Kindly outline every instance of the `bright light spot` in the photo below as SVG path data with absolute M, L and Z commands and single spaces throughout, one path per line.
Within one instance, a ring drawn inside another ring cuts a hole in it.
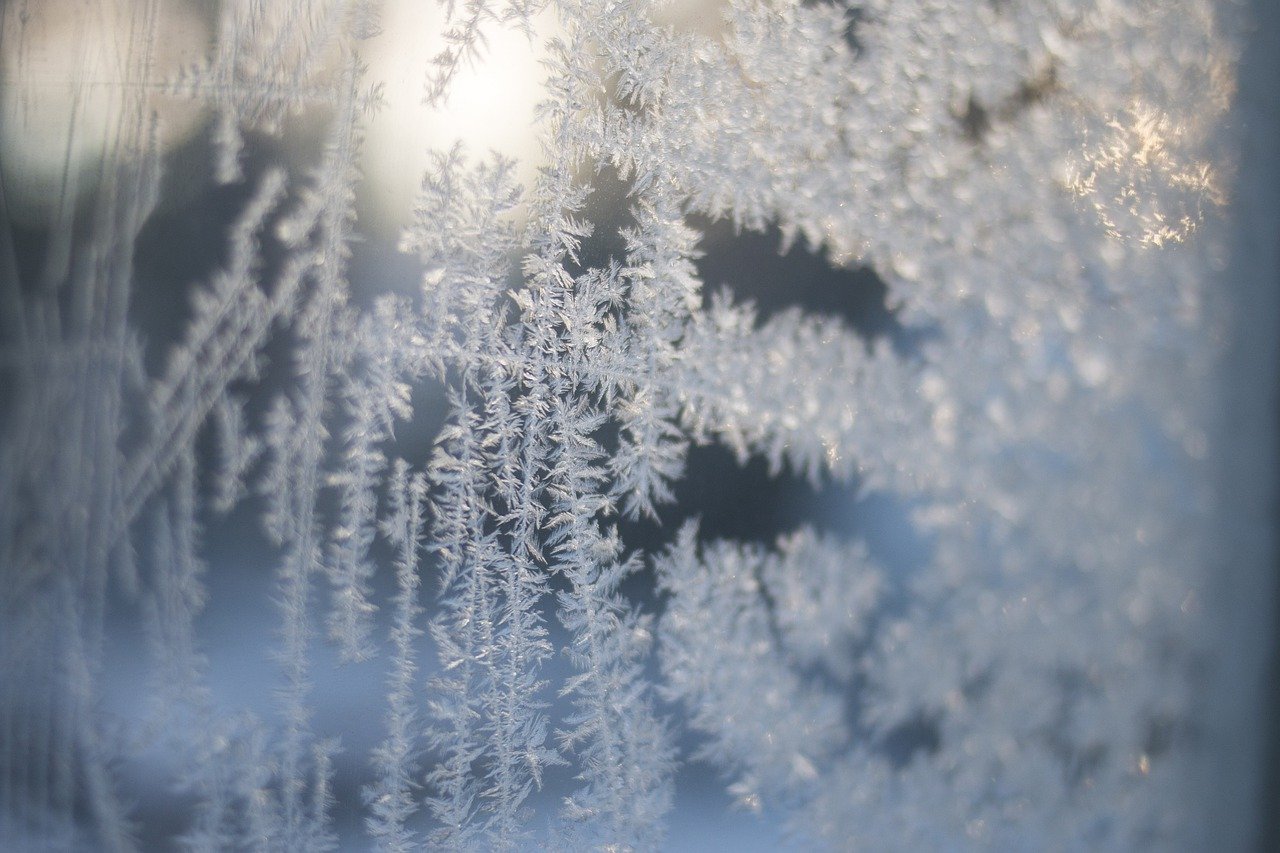
M 1184 116 L 1175 116 L 1137 100 L 1123 113 L 1108 120 L 1106 138 L 1083 149 L 1069 168 L 1068 189 L 1091 206 L 1108 235 L 1116 240 L 1151 247 L 1183 242 L 1200 227 L 1206 207 L 1226 204 L 1213 165 L 1201 158 L 1203 131 L 1194 131 L 1195 108 L 1211 113 L 1208 105 L 1188 104 Z
M 535 18 L 532 39 L 515 29 L 492 22 L 485 23 L 482 55 L 473 62 L 464 61 L 450 85 L 447 101 L 437 108 L 422 104 L 432 59 L 443 48 L 444 12 L 437 3 L 421 0 L 390 0 L 381 17 L 382 33 L 363 45 L 362 55 L 369 64 L 368 79 L 382 82 L 383 104 L 368 124 L 364 147 L 363 222 L 390 236 L 407 223 L 432 151 L 445 151 L 461 140 L 474 157 L 484 157 L 492 150 L 519 161 L 517 177 L 527 188 L 546 159 L 538 142 L 539 129 L 534 120 L 535 107 L 546 95 L 545 43 L 560 32 L 551 14 L 545 11 Z

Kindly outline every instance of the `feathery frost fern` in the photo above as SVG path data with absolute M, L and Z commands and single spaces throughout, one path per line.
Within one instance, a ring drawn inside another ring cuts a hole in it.
M 701 760 L 722 773 L 732 797 L 810 846 L 868 849 L 1164 849 L 1201 843 L 1204 815 L 1181 805 L 1201 756 L 1195 674 L 1214 654 L 1201 612 L 1207 581 L 1211 388 L 1223 317 L 1209 287 L 1225 243 L 1216 219 L 1229 169 L 1218 125 L 1232 98 L 1239 11 L 1231 2 L 1120 0 L 836 0 L 449 2 L 422 90 L 429 105 L 447 104 L 470 66 L 504 62 L 486 46 L 501 28 L 543 39 L 540 20 L 554 17 L 536 126 L 545 156 L 532 182 L 507 157 L 460 143 L 434 153 L 398 248 L 416 263 L 415 280 L 373 297 L 354 288 L 365 131 L 382 98 L 364 60 L 381 21 L 374 0 L 227 1 L 6 5 L 3 15 L 0 423 L 0 845 L 7 849 L 386 849 L 660 849 L 680 767 Z M 714 540 L 671 510 L 693 446 L 711 443 L 808 479 L 897 496 L 928 553 L 919 567 L 884 565 L 858 529 L 790 531 L 773 543 Z M 857 335 L 845 320 L 791 309 L 767 315 L 700 279 L 701 216 L 782 234 L 883 279 L 898 323 L 923 333 L 909 347 Z M 204 531 L 252 520 L 274 554 L 277 688 L 264 713 L 215 694 L 201 624 L 216 571 Z M 179 133 L 200 133 L 218 207 L 195 238 L 221 246 L 205 280 L 182 287 L 190 307 L 166 332 L 145 334 L 139 272 L 153 224 L 165 220 Z M 363 762 L 367 784 L 340 784 L 339 730 L 318 714 L 313 666 L 326 641 L 354 672 L 385 658 L 385 733 Z M 111 636 L 145 624 L 155 678 L 134 720 L 105 710 Z M 594 256 L 591 195 L 606 172 L 624 182 L 628 216 L 615 257 Z M 157 828 L 131 806 L 142 754 L 163 748 L 176 817 Z M 415 389 L 443 385 L 445 418 L 430 454 L 416 453 L 400 432 L 431 417 Z M 45 58 L 69 25 L 80 49 L 110 36 L 118 62 Z M 669 543 L 643 554 L 625 536 L 647 523 Z M 183 29 L 208 35 L 177 60 L 167 48 Z M 38 145 L 61 152 L 44 173 L 34 164 Z

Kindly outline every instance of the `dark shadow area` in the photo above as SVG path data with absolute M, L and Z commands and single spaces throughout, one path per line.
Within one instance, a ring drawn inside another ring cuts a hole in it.
M 938 721 L 923 715 L 911 719 L 898 725 L 887 733 L 878 746 L 894 768 L 899 769 L 908 765 L 917 754 L 933 755 L 941 746 L 941 734 Z
M 843 10 L 845 25 L 843 32 L 843 39 L 855 56 L 862 52 L 863 46 L 858 33 L 858 28 L 867 18 L 867 13 L 862 7 L 853 5 L 858 0 L 803 0 L 803 5 L 809 7 L 828 6 Z
M 252 178 L 242 183 L 226 185 L 211 184 L 181 208 L 169 211 L 168 215 L 150 217 L 138 236 L 134 262 L 134 281 L 131 290 L 130 318 L 143 337 L 148 374 L 161 376 L 170 348 L 182 342 L 178 336 L 191 318 L 193 293 L 196 287 L 207 289 L 212 278 L 231 261 L 231 247 L 228 238 L 231 227 L 257 189 L 258 181 Z M 276 240 L 260 231 L 259 238 L 265 254 Z
M 718 444 L 690 448 L 686 477 L 675 485 L 676 501 L 660 509 L 663 530 L 676 530 L 689 518 L 699 518 L 702 539 L 728 539 L 771 543 L 779 536 L 806 524 L 833 531 L 848 522 L 834 517 L 817 518 L 813 510 L 815 502 L 831 506 L 853 502 L 857 492 L 856 484 L 828 483 L 818 490 L 806 479 L 785 469 L 776 475 L 770 474 L 766 461 L 757 455 L 741 466 L 729 450 Z
M 582 240 L 578 252 L 578 263 L 568 262 L 567 269 L 575 276 L 594 268 L 607 268 L 611 262 L 624 263 L 626 259 L 626 241 L 622 231 L 637 227 L 631 211 L 630 199 L 631 183 L 622 179 L 611 165 L 603 165 L 590 180 L 592 188 L 581 209 L 574 218 L 593 223 L 591 234 Z
M 690 215 L 689 224 L 704 235 L 699 245 L 705 255 L 696 261 L 707 295 L 728 287 L 738 301 L 750 300 L 756 305 L 762 320 L 789 308 L 840 318 L 869 344 L 886 337 L 899 355 L 906 356 L 916 351 L 922 339 L 933 333 L 929 330 L 904 327 L 890 306 L 887 284 L 869 267 L 842 268 L 831 264 L 825 247 L 813 251 L 798 241 L 781 255 L 782 232 L 775 224 L 767 232 L 735 231 L 731 222 Z

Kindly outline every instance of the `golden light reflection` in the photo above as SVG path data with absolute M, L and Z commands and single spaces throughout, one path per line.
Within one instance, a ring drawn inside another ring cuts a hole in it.
M 1226 204 L 1213 165 L 1199 157 L 1200 137 L 1177 118 L 1150 105 L 1135 100 L 1124 113 L 1107 121 L 1107 137 L 1083 150 L 1070 168 L 1068 189 L 1091 206 L 1110 238 L 1153 248 L 1184 241 L 1201 226 L 1206 208 Z

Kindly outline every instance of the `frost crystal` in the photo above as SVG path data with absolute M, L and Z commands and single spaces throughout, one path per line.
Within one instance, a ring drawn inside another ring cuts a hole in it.
M 1211 592 L 1215 376 L 1228 326 L 1212 285 L 1228 246 L 1221 213 L 1234 172 L 1222 119 L 1232 107 L 1243 15 L 1232 0 L 1034 0 L 836 0 L 516 0 L 447 2 L 420 87 L 431 108 L 476 95 L 463 83 L 500 29 L 547 41 L 536 130 L 544 155 L 532 182 L 511 158 L 461 141 L 430 156 L 395 262 L 372 264 L 366 129 L 382 97 L 364 59 L 381 20 L 374 0 L 225 1 L 208 13 L 182 0 L 141 4 L 9 3 L 0 14 L 0 209 L 0 843 L 4 849 L 477 849 L 657 850 L 666 844 L 679 773 L 701 761 L 724 777 L 730 797 L 808 846 L 876 849 L 1167 849 L 1207 842 L 1205 810 L 1187 806 L 1206 753 L 1198 674 L 1226 654 L 1202 605 Z M 675 500 L 695 447 L 715 443 L 779 476 L 894 498 L 924 556 L 900 566 L 863 524 L 806 525 L 765 542 L 729 542 Z M 704 221 L 781 235 L 883 280 L 902 340 L 867 339 L 847 320 L 794 307 L 770 313 L 700 277 Z M 235 597 L 226 531 L 239 535 L 247 564 L 271 563 L 275 689 L 261 702 L 218 690 L 214 617 L 243 606 L 248 620 L 270 611 Z M 326 709 L 327 641 L 353 684 L 372 670 L 386 690 L 377 745 Z M 137 623 L 150 651 L 146 702 L 112 700 Z M 647 528 L 666 540 L 647 554 L 628 539 Z M 444 424 L 424 451 L 435 387 Z M 183 813 L 161 822 L 139 796 Z M 609 212 L 596 199 L 610 182 L 622 187 Z M 179 144 L 203 121 L 203 146 Z M 173 212 L 199 195 L 200 215 Z

